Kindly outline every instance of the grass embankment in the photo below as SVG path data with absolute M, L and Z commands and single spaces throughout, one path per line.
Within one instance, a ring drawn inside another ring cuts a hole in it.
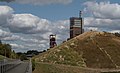
M 32 72 L 35 73 L 100 73 L 100 72 L 95 70 L 91 71 L 92 70 L 82 68 L 75 66 L 71 66 L 63 65 L 55 64 L 41 63 L 37 63 L 34 71 Z
M 5 57 L 1 55 L 0 56 L 0 60 L 3 60 Z
M 33 58 L 31 62 L 32 62 L 32 71 L 34 71 L 36 65 L 35 64 L 35 60 Z
M 75 66 L 83 67 L 94 68 L 103 68 L 101 69 L 108 68 L 106 69 L 111 68 L 109 69 L 119 68 L 120 66 L 120 37 L 116 37 L 115 35 L 108 33 L 100 32 L 96 32 L 92 31 L 94 32 L 87 32 L 76 37 L 64 43 L 63 43 L 60 45 L 53 48 L 52 48 L 46 52 L 43 53 L 35 57 L 34 56 L 35 62 L 41 62 L 55 64 L 61 64 Z
M 69 42 L 67 43 L 62 44 L 56 47 L 51 49 L 46 52 L 39 55 L 35 57 L 34 58 L 36 62 L 42 62 L 54 64 L 61 64 L 75 66 L 86 67 L 86 65 L 83 58 L 82 57 L 82 52 L 80 53 L 77 52 L 72 48 L 76 47 L 77 49 L 76 41 L 75 43 L 76 39 L 75 41 L 73 40 L 75 39 L 71 40 L 70 44 Z

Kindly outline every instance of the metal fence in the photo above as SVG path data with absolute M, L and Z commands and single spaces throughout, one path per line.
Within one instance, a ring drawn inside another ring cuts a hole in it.
M 24 73 L 32 73 L 32 67 L 31 58 L 26 69 L 26 72 Z
M 0 62 L 0 73 L 4 73 L 9 70 L 22 63 L 21 62 L 20 60 L 9 60 L 5 59 L 1 61 Z

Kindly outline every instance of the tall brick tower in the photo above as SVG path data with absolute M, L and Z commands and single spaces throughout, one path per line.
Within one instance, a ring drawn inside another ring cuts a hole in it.
M 52 48 L 56 46 L 57 46 L 56 41 L 56 35 L 52 35 L 54 34 L 50 35 L 50 48 Z
M 70 20 L 70 39 L 79 35 L 83 33 L 84 31 L 83 27 L 83 23 L 82 12 L 80 11 L 79 17 L 71 17 Z

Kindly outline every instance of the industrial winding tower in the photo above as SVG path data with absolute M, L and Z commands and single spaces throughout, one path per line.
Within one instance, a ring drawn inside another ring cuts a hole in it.
M 56 46 L 57 46 L 56 41 L 56 35 L 52 35 L 54 34 L 50 35 L 50 48 L 52 48 Z
M 79 35 L 83 33 L 84 31 L 83 27 L 83 23 L 82 12 L 80 10 L 79 17 L 71 17 L 70 20 L 70 39 Z

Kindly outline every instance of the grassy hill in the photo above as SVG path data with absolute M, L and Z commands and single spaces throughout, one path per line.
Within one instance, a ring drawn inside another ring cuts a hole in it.
M 85 33 L 74 38 L 56 47 L 52 48 L 46 52 L 39 55 L 35 57 L 34 58 L 36 62 L 42 62 L 54 64 L 60 64 L 76 66 L 82 67 L 95 68 L 119 68 L 120 64 L 120 37 L 118 37 L 112 34 L 104 32 L 99 32 L 92 31 L 88 32 L 85 32 Z
M 1 55 L 0 56 L 0 60 L 3 60 L 5 57 Z
M 37 63 L 36 66 L 35 71 L 34 69 L 33 73 L 100 73 L 100 71 L 96 70 L 92 70 L 88 69 L 75 66 L 69 66 L 57 64 L 53 64 L 43 63 Z

